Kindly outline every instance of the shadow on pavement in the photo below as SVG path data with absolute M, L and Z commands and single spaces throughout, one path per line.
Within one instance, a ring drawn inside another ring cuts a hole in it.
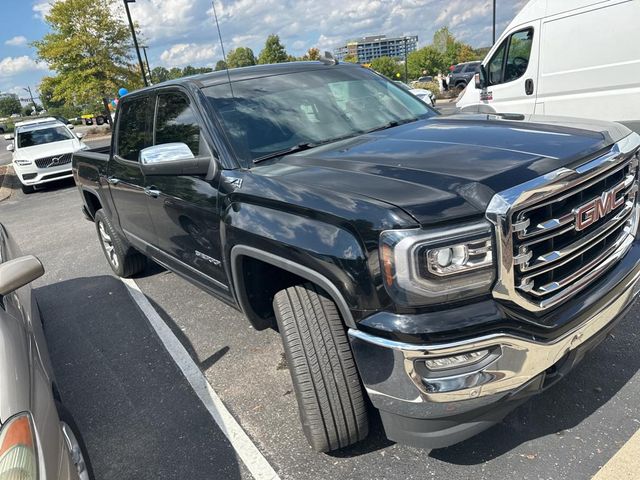
M 567 430 L 574 428 L 613 398 L 640 369 L 640 338 L 637 333 L 638 315 L 634 309 L 623 319 L 602 344 L 588 354 L 584 360 L 566 377 L 540 395 L 532 398 L 506 417 L 501 423 L 482 433 L 464 442 L 444 449 L 432 450 L 429 456 L 449 463 L 464 465 L 475 465 L 494 459 L 531 440 L 550 435 L 565 435 Z
M 74 417 L 85 439 L 97 479 L 156 479 L 241 478 L 241 470 L 234 450 L 195 394 L 122 283 L 110 275 L 69 280 L 39 288 L 34 291 L 42 314 L 46 335 L 59 389 L 64 402 Z M 215 362 L 225 352 L 218 352 L 205 363 Z M 164 319 L 168 317 L 158 306 L 154 306 Z

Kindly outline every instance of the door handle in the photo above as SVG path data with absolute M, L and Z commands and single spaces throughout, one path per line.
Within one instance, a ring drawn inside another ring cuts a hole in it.
M 145 188 L 144 191 L 145 195 L 146 195 L 153 198 L 157 198 L 162 192 L 156 189 L 152 188 Z
M 527 79 L 525 82 L 525 91 L 526 95 L 532 95 L 534 92 L 534 84 L 533 79 Z
M 119 184 L 121 180 L 117 178 L 113 177 L 109 177 L 108 176 L 107 181 L 110 185 L 115 185 Z

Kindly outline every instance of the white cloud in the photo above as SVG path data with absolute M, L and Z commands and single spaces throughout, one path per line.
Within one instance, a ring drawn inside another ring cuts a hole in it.
M 27 41 L 27 38 L 23 36 L 16 36 L 12 38 L 6 41 L 5 40 L 5 45 L 12 46 L 21 46 L 26 45 Z
M 211 63 L 215 58 L 217 53 L 217 49 L 215 45 L 206 44 L 184 43 L 174 45 L 162 53 L 160 57 L 166 66 L 171 67 L 182 67 L 188 65 L 199 66 L 205 63 Z
M 37 0 L 33 6 L 32 9 L 36 17 L 42 19 L 48 14 L 51 9 L 51 7 L 57 0 Z
M 48 70 L 47 64 L 42 63 L 38 63 L 31 58 L 25 55 L 26 56 L 14 57 L 7 57 L 1 60 L 0 61 L 0 77 L 10 77 L 27 72 L 41 70 Z

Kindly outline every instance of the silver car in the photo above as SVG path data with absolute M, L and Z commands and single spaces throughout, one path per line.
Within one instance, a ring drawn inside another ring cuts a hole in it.
M 50 361 L 37 305 L 28 284 L 43 275 L 45 269 L 35 256 L 22 256 L 4 227 L 0 223 L 0 479 L 40 480 L 59 479 L 87 480 L 92 477 L 84 450 L 70 426 L 73 422 L 58 400 Z

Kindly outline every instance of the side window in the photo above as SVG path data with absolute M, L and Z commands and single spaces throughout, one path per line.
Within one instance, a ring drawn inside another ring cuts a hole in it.
M 506 48 L 508 42 L 507 38 L 500 46 L 490 61 L 488 65 L 488 83 L 491 85 L 499 84 L 502 80 L 503 67 Z
M 142 97 L 129 100 L 123 100 L 119 114 L 117 138 L 117 149 L 116 153 L 121 157 L 127 160 L 135 161 L 139 161 L 139 154 L 141 150 L 151 145 L 149 105 L 150 107 L 150 102 L 149 97 Z
M 205 155 L 207 152 L 204 142 L 201 142 L 201 132 L 195 115 L 187 97 L 183 94 L 179 93 L 168 93 L 159 95 L 158 99 L 155 130 L 155 145 L 178 142 L 186 144 L 190 149 L 194 156 Z
M 461 73 L 462 71 L 465 67 L 465 65 L 456 65 L 452 73 L 456 74 L 457 73 Z
M 533 36 L 533 29 L 529 29 L 514 33 L 511 37 L 505 70 L 504 83 L 515 80 L 524 75 L 528 67 L 531 51 Z
M 503 42 L 490 61 L 488 67 L 489 85 L 495 85 L 513 81 L 523 76 L 527 69 L 530 57 L 533 38 L 534 30 L 530 28 L 513 34 Z

